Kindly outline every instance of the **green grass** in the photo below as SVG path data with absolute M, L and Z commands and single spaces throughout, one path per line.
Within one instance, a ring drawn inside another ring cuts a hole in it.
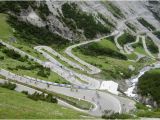
M 139 42 L 133 45 L 133 47 L 136 53 L 137 51 L 139 53 L 147 56 L 148 55 L 145 51 L 141 40 Z
M 34 45 L 27 42 L 22 38 L 18 37 L 15 43 L 9 41 L 9 38 L 13 36 L 14 36 L 13 28 L 9 25 L 7 21 L 8 19 L 8 15 L 0 13 L 0 28 L 4 28 L 2 29 L 0 29 L 0 38 L 4 40 L 6 42 L 10 42 L 8 43 L 22 50 L 27 53 L 44 61 L 46 61 L 46 59 L 40 53 L 33 49 Z M 26 75 L 37 78 L 49 81 L 63 83 L 68 83 L 68 82 L 58 75 L 52 71 L 51 74 L 47 79 L 43 77 L 37 76 L 38 69 L 30 70 L 24 70 L 20 69 L 18 70 L 14 69 L 16 70 L 10 71 L 20 75 Z M 1 60 L 0 65 L 1 68 L 8 69 L 8 67 L 14 68 L 19 65 L 30 66 L 30 64 L 26 62 L 21 62 L 17 60 L 7 57 L 4 53 L 3 54 L 1 49 L 0 52 L 0 56 L 4 56 L 5 57 L 4 60 Z M 29 61 L 33 64 L 35 63 L 33 61 Z
M 26 43 L 23 38 L 18 38 L 14 37 L 16 38 L 16 42 L 11 42 L 9 39 L 14 36 L 14 30 L 15 32 L 14 28 L 13 28 L 9 25 L 7 21 L 9 18 L 7 14 L 4 14 L 0 13 L 0 29 L 1 27 L 0 32 L 0 39 L 4 40 L 6 42 L 10 42 L 8 43 L 24 51 L 29 54 L 38 58 L 45 61 L 46 59 L 39 53 L 35 50 L 33 49 L 34 45 Z
M 8 15 L 0 13 L 0 38 L 3 39 L 8 39 L 8 37 L 13 36 L 13 30 L 9 24 L 7 22 Z
M 143 104 L 139 103 L 137 103 L 136 106 L 137 110 L 136 108 L 135 115 L 137 115 L 138 117 L 142 117 L 155 118 L 160 118 L 160 109 L 151 108 L 151 109 L 147 107 Z
M 4 60 L 1 60 L 0 64 L 1 68 L 6 69 L 14 73 L 21 75 L 26 75 L 36 78 L 43 79 L 43 80 L 55 82 L 60 83 L 68 83 L 68 82 L 58 75 L 56 73 L 52 72 L 50 74 L 48 77 L 49 78 L 38 76 L 37 73 L 40 69 L 41 68 L 36 68 L 31 70 L 17 69 L 15 68 L 18 66 L 22 66 L 31 67 L 29 66 L 37 64 L 35 62 L 30 60 L 26 61 L 23 62 L 12 58 L 7 56 L 2 51 L 2 47 L 0 50 L 0 56 L 3 56 L 4 58 Z M 11 68 L 14 70 L 9 69 Z
M 49 103 L 42 101 L 35 101 L 28 98 L 24 94 L 13 91 L 3 88 L 0 87 L 0 108 L 0 118 L 3 119 L 35 119 L 33 118 L 42 119 L 62 119 L 73 119 L 82 118 L 81 115 L 86 115 L 83 113 L 77 112 L 74 110 L 60 106 L 60 105 Z
M 47 53 L 59 62 L 66 67 L 73 70 L 73 71 L 84 74 L 88 75 L 86 71 L 82 71 L 77 68 L 75 68 L 70 65 L 66 62 L 62 60 L 58 57 L 45 50 L 43 50 Z M 71 58 L 71 60 L 68 55 L 68 57 L 66 57 L 67 55 L 66 56 L 62 55 L 65 57 L 70 60 L 80 65 L 86 69 L 90 70 L 88 68 L 83 65 L 79 64 L 78 62 Z
M 115 46 L 113 42 L 109 40 L 104 39 L 102 40 L 100 41 L 102 42 L 93 42 L 86 45 L 83 45 L 76 48 L 79 49 L 79 52 L 80 50 L 83 54 L 91 56 L 107 56 L 115 58 L 120 59 L 126 60 L 127 58 L 126 56 L 119 52 L 117 48 Z
M 135 41 L 136 39 L 136 37 L 128 33 L 125 33 L 118 38 L 118 43 L 123 47 L 124 44 L 130 43 Z
M 42 92 L 48 94 L 50 94 L 55 97 L 68 103 L 76 107 L 81 109 L 88 110 L 92 107 L 95 107 L 93 104 L 87 101 L 80 99 L 82 100 L 79 100 L 76 98 L 64 95 L 65 94 L 60 94 L 55 92 L 44 89 L 38 88 L 39 87 L 34 87 L 34 86 L 23 83 L 18 81 L 12 80 L 11 79 L 8 81 L 20 84 L 34 89 Z
M 136 63 L 126 60 L 119 59 L 107 56 L 108 55 L 100 55 L 94 56 L 96 55 L 89 56 L 80 51 L 79 49 L 75 48 L 74 48 L 72 52 L 77 56 L 82 59 L 89 63 L 98 67 L 103 70 L 102 71 L 100 74 L 94 75 L 95 77 L 105 79 L 119 79 L 130 78 L 131 76 L 132 75 L 137 74 L 139 69 L 140 69 L 144 66 L 152 63 L 154 61 L 149 61 L 144 63 L 138 62 Z M 118 50 L 113 42 L 109 40 L 110 41 L 104 40 L 102 40 L 97 43 L 97 44 L 101 45 L 104 48 L 109 48 L 113 50 Z M 129 68 L 128 70 L 129 65 L 133 65 L 135 67 L 135 71 L 129 71 Z M 135 56 L 130 56 L 133 57 Z M 91 51 L 90 49 L 89 51 Z
M 137 55 L 134 53 L 130 53 L 132 54 L 128 54 L 126 55 L 128 59 L 132 60 L 136 60 L 137 59 Z

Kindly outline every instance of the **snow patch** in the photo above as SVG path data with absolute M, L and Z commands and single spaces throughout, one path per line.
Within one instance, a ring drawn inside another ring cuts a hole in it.
M 117 83 L 113 81 L 104 81 L 101 83 L 100 90 L 107 90 L 112 93 L 118 95 L 118 90 L 117 92 L 118 87 L 118 83 Z

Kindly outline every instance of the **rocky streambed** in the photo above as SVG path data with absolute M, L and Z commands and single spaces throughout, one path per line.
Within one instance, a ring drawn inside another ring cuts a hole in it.
M 145 67 L 140 70 L 138 75 L 134 76 L 131 78 L 127 80 L 126 81 L 126 82 L 129 87 L 124 93 L 128 96 L 134 98 L 136 100 L 143 100 L 140 98 L 144 98 L 143 97 L 137 94 L 137 90 L 136 87 L 137 89 L 137 84 L 139 79 L 144 73 L 153 69 L 160 68 L 160 62 L 157 62 L 155 63 Z

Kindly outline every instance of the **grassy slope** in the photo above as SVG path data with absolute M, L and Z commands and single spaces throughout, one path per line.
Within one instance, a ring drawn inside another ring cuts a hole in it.
M 126 60 L 122 60 L 111 57 L 105 56 L 107 55 L 103 56 L 89 56 L 84 54 L 76 48 L 73 51 L 73 53 L 82 59 L 83 59 L 88 62 L 102 69 L 102 73 L 100 73 L 100 77 L 102 77 L 104 79 L 118 79 L 127 78 L 131 76 L 131 74 L 136 74 L 138 70 L 139 69 L 146 64 L 149 64 L 147 63 L 134 63 Z M 100 46 L 112 49 L 117 51 L 118 53 L 118 50 L 113 42 L 109 41 L 108 41 L 105 39 L 97 43 L 100 45 Z M 129 71 L 128 68 L 129 65 L 133 65 L 136 69 L 136 71 L 132 72 Z M 119 73 L 123 73 L 123 75 L 122 75 Z
M 132 36 L 132 35 L 128 33 L 125 33 L 118 38 L 118 42 L 123 48 L 123 45 L 127 43 L 134 42 L 136 40 L 135 36 Z
M 0 30 L 0 38 L 7 42 L 10 37 L 13 36 L 14 33 L 12 32 L 14 31 L 10 25 L 6 22 L 8 15 L 0 13 L 0 28 L 3 28 L 1 29 Z M 24 70 L 18 69 L 20 70 L 15 70 L 12 72 L 22 75 L 26 75 L 49 81 L 59 82 L 61 83 L 66 81 L 55 73 L 53 72 L 51 72 L 51 75 L 47 78 L 41 77 L 36 75 L 37 71 L 38 70 L 31 70 L 33 71 L 28 70 Z M 36 57 L 41 59 L 42 60 L 46 60 L 42 55 L 34 50 L 32 45 L 25 43 L 22 38 L 18 39 L 17 39 L 16 43 L 9 43 L 22 50 L 23 50 L 28 53 Z M 18 65 L 23 65 L 28 66 L 30 65 L 26 62 L 21 62 L 19 61 L 8 57 L 0 51 L 0 56 L 4 56 L 5 58 L 5 60 L 1 61 L 0 65 L 1 65 L 0 67 L 3 68 L 7 69 L 9 67 L 16 67 Z
M 14 32 L 15 30 L 7 23 L 8 15 L 0 13 L 0 29 L 1 27 L 0 32 L 0 39 L 1 39 L 7 42 L 10 42 L 10 43 L 11 44 L 16 47 L 22 50 L 23 50 L 28 53 L 42 60 L 46 60 L 41 54 L 37 52 L 33 49 L 33 45 L 25 43 L 24 41 L 23 43 L 23 38 L 18 38 L 16 41 L 16 43 L 12 43 L 12 42 L 9 41 L 9 38 L 14 36 Z
M 138 117 L 142 117 L 155 118 L 160 118 L 160 109 L 151 109 L 140 103 L 137 103 L 136 105 L 137 111 L 136 109 L 135 113 Z
M 53 118 L 51 119 L 60 118 L 70 119 L 73 118 L 81 118 L 80 115 L 85 115 L 85 114 L 77 112 L 73 110 L 60 106 L 56 104 L 49 103 L 40 101 L 34 101 L 26 97 L 26 95 L 5 89 L 6 88 L 0 88 L 0 107 L 0 117 L 1 119 L 6 118 L 24 118 L 22 119 L 26 118 L 30 119 L 35 118 Z
M 7 15 L 3 14 L 0 13 L 0 29 L 1 27 L 0 32 L 0 38 L 4 39 L 8 39 L 8 37 L 13 35 L 13 32 L 12 34 L 13 30 L 9 25 L 8 25 L 6 21 L 7 19 Z
M 40 69 L 38 68 L 30 70 L 17 69 L 19 70 L 15 69 L 11 71 L 11 72 L 21 75 L 26 75 L 37 78 L 42 79 L 48 81 L 63 83 L 66 83 L 66 80 L 65 80 L 61 77 L 56 74 L 57 73 L 51 72 L 50 75 L 47 77 L 49 78 L 38 76 L 37 73 Z M 35 62 L 29 60 L 29 63 L 28 61 L 22 62 L 20 61 L 9 57 L 1 51 L 3 49 L 0 49 L 0 56 L 4 56 L 4 60 L 1 60 L 0 65 L 0 67 L 4 69 L 8 69 L 9 71 L 9 67 L 12 68 L 16 68 L 16 66 L 23 66 L 21 65 L 25 66 L 29 66 L 28 67 L 35 64 Z

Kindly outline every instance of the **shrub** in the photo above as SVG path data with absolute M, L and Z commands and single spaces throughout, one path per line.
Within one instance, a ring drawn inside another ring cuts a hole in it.
M 16 84 L 10 83 L 11 82 L 6 82 L 4 83 L 0 83 L 0 86 L 8 89 L 13 90 L 16 88 Z
M 37 75 L 44 77 L 48 77 L 50 74 L 50 69 L 48 68 L 42 68 L 44 69 L 40 69 L 37 73 Z
M 0 60 L 4 60 L 4 56 L 0 56 Z
M 160 104 L 160 98 L 159 100 L 160 96 L 160 92 L 157 90 L 160 90 L 160 77 L 159 79 L 160 75 L 160 69 L 154 69 L 156 70 L 152 70 L 147 72 L 139 78 L 139 81 L 137 87 L 138 85 L 138 93 L 142 95 L 142 96 L 146 96 L 151 95 L 153 98 L 158 104 L 159 106 Z
M 151 38 L 148 38 L 146 41 L 147 48 L 153 53 L 158 53 L 159 51 L 159 49 L 158 48 L 152 40 Z
M 22 91 L 23 94 L 28 95 L 28 91 Z
M 32 99 L 36 101 L 40 100 L 52 103 L 58 103 L 58 100 L 54 97 L 52 97 L 54 96 L 50 94 L 44 95 L 46 94 L 42 93 L 41 94 L 37 92 L 35 92 L 35 93 L 31 95 L 29 94 L 28 93 L 28 98 Z
M 119 113 L 115 113 L 111 111 L 105 110 L 103 115 L 102 116 L 103 119 L 128 119 L 135 118 L 131 115 L 122 113 L 122 114 Z
M 34 93 L 30 95 L 31 94 L 28 94 L 28 98 L 32 99 L 33 100 L 38 101 L 39 99 L 40 94 L 37 92 Z
M 124 44 L 134 42 L 136 39 L 136 37 L 128 33 L 124 33 L 123 35 L 119 37 L 118 42 L 122 47 Z
M 156 30 L 156 28 L 145 20 L 144 18 L 139 18 L 138 20 L 141 24 L 147 28 L 152 30 Z
M 20 59 L 21 57 L 22 56 L 13 50 L 9 49 L 4 49 L 1 51 L 7 55 L 7 56 L 12 58 L 15 59 Z
M 100 45 L 96 43 L 89 43 L 89 44 L 81 46 L 82 47 L 77 47 L 80 52 L 82 52 L 82 54 L 89 55 L 94 56 L 92 55 L 97 56 L 104 56 L 102 55 L 107 56 L 120 59 L 126 60 L 128 58 L 126 56 L 121 53 L 109 48 L 103 47 Z

